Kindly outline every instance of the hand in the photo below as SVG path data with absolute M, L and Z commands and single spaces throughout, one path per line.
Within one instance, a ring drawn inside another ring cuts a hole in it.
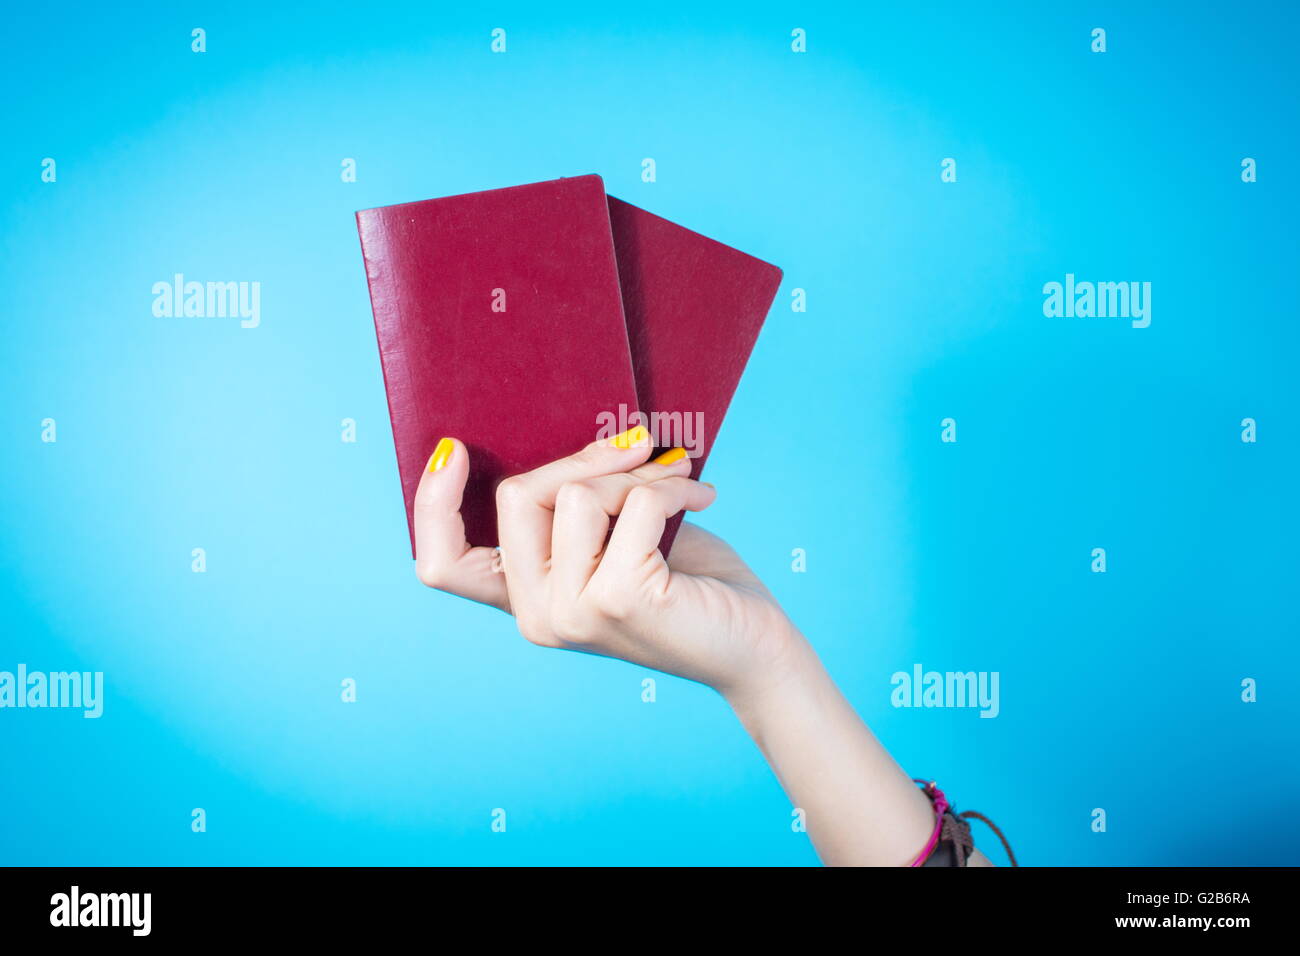
M 935 822 L 930 804 L 859 719 L 807 644 L 757 578 L 723 541 L 693 525 L 683 523 L 667 563 L 657 549 L 667 519 L 681 510 L 702 511 L 716 499 L 712 487 L 690 480 L 687 458 L 650 463 L 648 438 L 641 429 L 640 442 L 620 436 L 501 483 L 497 496 L 500 551 L 468 545 L 459 509 L 471 462 L 463 444 L 450 438 L 441 441 L 422 477 L 415 500 L 416 569 L 422 583 L 512 612 L 524 637 L 537 644 L 607 655 L 708 684 L 723 693 L 780 778 L 793 805 L 805 811 L 808 831 L 824 861 L 835 864 L 906 865 L 924 844 Z M 977 852 L 971 863 L 988 865 Z
M 471 462 L 464 444 L 450 438 L 441 442 L 420 482 L 415 501 L 416 570 L 422 583 L 514 613 L 521 633 L 532 643 L 610 656 L 708 684 L 729 697 L 756 694 L 783 680 L 796 660 L 802 661 L 803 640 L 763 585 L 725 542 L 693 525 L 683 523 L 667 563 L 657 548 L 667 519 L 682 510 L 700 511 L 714 502 L 716 490 L 689 478 L 690 462 L 685 456 L 669 463 L 647 462 L 651 449 L 643 428 L 587 447 L 579 453 L 503 481 L 497 492 L 500 560 L 491 548 L 469 546 L 459 510 Z M 620 518 L 609 535 L 610 518 Z

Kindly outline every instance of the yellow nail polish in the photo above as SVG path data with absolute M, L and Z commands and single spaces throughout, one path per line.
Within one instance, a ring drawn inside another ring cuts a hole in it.
M 638 425 L 610 439 L 610 443 L 615 447 L 622 449 L 628 449 L 645 443 L 649 438 L 649 433 L 644 426 Z
M 428 462 L 427 472 L 436 472 L 447 464 L 455 448 L 454 442 L 449 438 L 443 437 L 438 443 Z
M 662 465 L 670 465 L 675 463 L 686 457 L 687 453 L 685 449 L 680 447 L 673 448 L 654 459 L 654 463 Z

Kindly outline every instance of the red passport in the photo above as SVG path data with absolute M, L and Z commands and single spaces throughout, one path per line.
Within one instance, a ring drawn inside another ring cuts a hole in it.
M 610 196 L 609 209 L 640 408 L 657 446 L 686 448 L 692 459 L 692 476 L 698 480 L 783 276 L 777 267 Z M 670 519 L 659 549 L 667 555 L 684 515 Z
M 644 423 L 660 448 L 685 447 L 692 458 L 692 477 L 699 477 L 781 280 L 780 269 L 603 193 L 601 178 L 593 175 L 361 211 L 357 215 L 408 518 L 424 463 L 439 438 L 452 434 L 468 444 L 473 462 L 462 508 L 470 544 L 496 546 L 494 492 L 499 480 L 571 453 L 597 437 Z M 667 556 L 683 515 L 669 521 L 659 548 Z
M 441 436 L 456 436 L 470 448 L 471 469 L 462 508 L 469 543 L 496 547 L 495 489 L 500 480 L 573 453 L 596 438 L 604 417 L 638 409 L 604 188 L 600 176 L 591 175 L 360 211 L 357 217 L 400 472 L 410 528 L 415 491 L 427 459 Z

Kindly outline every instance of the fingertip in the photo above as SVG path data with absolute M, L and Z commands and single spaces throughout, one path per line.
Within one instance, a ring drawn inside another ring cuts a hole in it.
M 653 459 L 653 463 L 666 466 L 670 466 L 687 458 L 688 454 L 685 448 L 675 447 L 669 449 Z
M 437 473 L 447 466 L 457 451 L 463 451 L 463 447 L 454 438 L 448 437 L 443 437 L 438 442 L 425 467 L 425 473 Z
M 685 510 L 696 511 L 702 511 L 706 509 L 716 502 L 718 494 L 716 487 L 712 484 L 708 482 L 696 482 L 697 485 L 706 492 L 701 498 L 697 499 L 700 502 L 698 507 L 689 507 Z
M 694 464 L 683 449 L 670 449 L 651 459 L 642 467 L 637 469 L 634 474 L 652 481 L 673 477 L 689 477 Z
M 469 475 L 469 456 L 466 446 L 455 438 L 448 436 L 440 439 L 421 470 L 416 493 L 417 506 L 422 501 L 450 501 L 458 498 Z
M 637 426 L 612 437 L 597 440 L 593 445 L 598 460 L 606 464 L 610 471 L 625 471 L 644 465 L 652 454 L 654 446 L 649 433 L 643 426 Z
M 637 425 L 608 439 L 608 444 L 621 450 L 631 450 L 637 448 L 651 449 L 651 435 L 644 425 Z

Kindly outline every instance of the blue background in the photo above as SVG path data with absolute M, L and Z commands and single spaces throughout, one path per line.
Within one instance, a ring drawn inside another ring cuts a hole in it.
M 707 688 L 661 675 L 656 704 L 641 703 L 641 668 L 530 646 L 500 613 L 422 588 L 414 578 L 353 211 L 362 208 L 596 171 L 612 193 L 784 267 L 784 282 L 709 465 L 721 499 L 699 522 L 728 539 L 773 589 L 864 717 L 904 766 L 1001 823 L 1026 864 L 1294 863 L 1300 838 L 1277 814 L 1299 795 L 1295 573 L 1297 444 L 1295 13 L 1293 5 L 927 4 L 912 11 L 784 5 L 443 9 L 431 4 L 314 4 L 289 11 L 252 3 L 12 9 L 0 48 L 8 91 L 1 137 L 4 495 L 0 515 L 0 669 L 105 671 L 106 712 L 0 710 L 0 862 L 25 864 L 816 863 L 774 778 L 721 699 Z M 913 666 L 1001 672 L 1001 714 L 891 708 L 889 675 Z M 1082 279 L 1151 281 L 1153 323 L 1043 317 L 1041 286 L 1070 272 Z M 262 320 L 154 318 L 150 287 L 179 271 L 191 279 L 260 281 Z M 491 28 L 508 30 L 508 53 L 489 52 Z M 191 28 L 207 29 L 208 53 L 190 52 Z M 1090 573 L 1092 548 L 1107 549 L 1108 573 Z M 1256 445 L 1239 440 L 1243 417 L 1259 421 Z M 58 183 L 40 182 L 42 158 L 57 159 Z M 1090 53 L 1092 28 L 1107 29 L 1108 52 Z M 358 421 L 358 443 L 340 442 L 341 419 Z M 40 442 L 43 418 L 58 420 L 58 443 Z M 943 418 L 958 421 L 958 443 L 940 443 Z M 792 28 L 807 30 L 808 53 L 790 52 Z M 1259 681 L 1258 703 L 1240 701 L 1244 677 Z M 192 548 L 207 549 L 207 573 L 190 572 Z M 958 160 L 958 182 L 939 181 L 944 157 Z M 1259 160 L 1259 182 L 1240 181 L 1246 156 Z M 357 680 L 358 702 L 340 703 L 342 679 Z M 357 159 L 358 182 L 339 181 L 344 157 Z M 193 807 L 207 810 L 207 833 L 190 832 Z M 508 810 L 507 833 L 490 831 L 494 807 Z M 641 182 L 642 158 L 657 160 L 658 182 Z M 807 573 L 791 572 L 791 549 L 807 550 Z M 790 310 L 792 289 L 807 289 L 807 313 Z M 1089 828 L 1095 807 L 1108 811 L 1107 833 Z

